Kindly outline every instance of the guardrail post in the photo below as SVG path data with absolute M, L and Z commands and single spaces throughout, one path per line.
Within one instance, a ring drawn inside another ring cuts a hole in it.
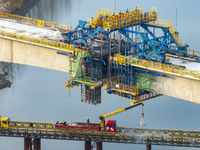
M 91 150 L 92 148 L 91 142 L 92 141 L 88 140 L 86 141 L 85 142 L 85 150 Z
M 40 138 L 36 138 L 33 140 L 33 146 L 34 144 L 33 148 L 35 148 L 32 150 L 41 150 L 41 139 Z
M 149 143 L 147 143 L 146 148 L 146 150 L 151 150 L 151 144 Z
M 96 150 L 102 150 L 102 141 L 100 141 L 96 143 Z
M 32 150 L 32 139 L 28 137 L 25 137 L 24 140 L 24 150 Z

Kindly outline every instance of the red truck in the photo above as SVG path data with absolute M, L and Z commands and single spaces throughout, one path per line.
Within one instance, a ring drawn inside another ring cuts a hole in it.
M 89 119 L 88 118 L 87 123 L 79 122 L 73 122 L 61 121 L 57 121 L 55 127 L 55 128 L 62 129 L 68 129 L 81 130 L 98 131 L 106 131 L 115 133 L 117 130 L 116 120 L 108 120 L 106 124 L 105 125 L 105 120 L 106 118 L 117 114 L 128 110 L 140 105 L 144 105 L 142 103 L 139 103 L 132 105 L 128 107 L 120 109 L 116 111 L 109 113 L 105 115 L 100 115 L 99 117 L 100 121 L 99 125 L 98 123 L 89 123 Z
M 91 123 L 75 122 L 61 121 L 57 121 L 55 127 L 55 128 L 62 129 L 67 129 L 82 130 L 97 131 L 101 131 L 101 128 L 99 123 Z M 111 132 L 116 132 L 116 128 L 117 128 L 116 124 L 116 120 L 108 120 L 105 127 L 106 131 Z

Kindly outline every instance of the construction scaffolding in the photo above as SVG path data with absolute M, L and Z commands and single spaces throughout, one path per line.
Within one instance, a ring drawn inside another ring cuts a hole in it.
M 163 63 L 159 66 L 167 65 L 165 59 L 168 54 L 177 54 L 183 57 L 187 57 L 187 49 L 188 45 L 183 45 L 179 34 L 173 25 L 171 21 L 161 20 L 157 19 L 157 8 L 152 8 L 150 12 L 145 12 L 140 8 L 136 8 L 133 10 L 128 10 L 124 12 L 105 9 L 100 9 L 94 18 L 88 20 L 88 22 L 80 20 L 78 25 L 73 30 L 63 34 L 63 36 L 68 44 L 72 44 L 83 50 L 74 56 L 70 62 L 70 81 L 68 81 L 66 87 L 69 88 L 81 84 L 81 101 L 93 104 L 97 104 L 101 103 L 101 87 L 104 86 L 104 91 L 110 94 L 116 94 L 120 96 L 129 98 L 132 104 L 138 100 L 143 101 L 162 95 L 151 92 L 150 89 L 155 76 L 165 76 L 154 72 L 148 72 L 144 69 L 134 65 L 140 62 L 144 66 L 148 65 L 150 61 L 152 63 L 154 68 L 156 63 Z M 166 69 L 165 66 L 162 68 Z

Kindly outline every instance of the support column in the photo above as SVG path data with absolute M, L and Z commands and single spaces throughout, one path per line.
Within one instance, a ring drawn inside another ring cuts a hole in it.
M 28 137 L 25 137 L 24 140 L 24 150 L 32 150 L 32 139 Z
M 149 142 L 146 146 L 146 150 L 151 150 L 151 144 Z
M 33 141 L 33 146 L 34 144 L 33 148 L 34 146 L 34 150 L 41 150 L 41 139 L 39 138 L 35 138 Z
M 102 141 L 100 141 L 96 143 L 96 150 L 102 150 Z
M 85 141 L 85 150 L 91 150 L 92 149 L 91 142 L 92 141 L 87 140 L 89 141 Z

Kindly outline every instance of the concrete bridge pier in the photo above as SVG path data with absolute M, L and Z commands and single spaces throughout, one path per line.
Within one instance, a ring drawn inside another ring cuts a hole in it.
M 146 148 L 146 150 L 151 150 L 151 144 L 149 143 L 147 143 Z

